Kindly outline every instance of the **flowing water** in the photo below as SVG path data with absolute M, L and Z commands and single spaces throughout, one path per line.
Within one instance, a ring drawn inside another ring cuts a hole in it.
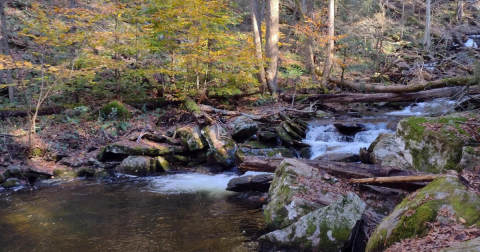
M 84 180 L 77 180 L 71 183 L 49 186 L 33 191 L 19 191 L 0 194 L 0 251 L 224 251 L 256 251 L 256 240 L 263 231 L 264 223 L 261 209 L 234 197 L 238 194 L 225 191 L 228 181 L 234 176 L 230 175 L 177 174 L 141 179 L 131 179 L 108 183 L 100 183 Z

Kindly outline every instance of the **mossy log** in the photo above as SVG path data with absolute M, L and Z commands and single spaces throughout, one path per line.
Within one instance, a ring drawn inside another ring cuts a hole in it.
M 2 109 L 4 110 L 0 110 L 0 118 L 21 117 L 25 117 L 29 114 L 26 113 L 29 112 L 25 109 Z M 42 116 L 46 115 L 57 114 L 62 112 L 70 107 L 71 106 L 53 106 L 55 107 L 50 107 L 40 108 L 38 112 L 38 116 Z M 35 109 L 31 109 L 31 114 L 35 113 Z
M 183 100 L 185 106 L 188 111 L 192 113 L 195 118 L 196 118 L 198 123 L 201 125 L 206 124 L 206 123 L 210 124 L 214 121 L 202 111 L 199 106 L 194 100 L 189 97 L 185 97 Z
M 426 175 L 421 173 L 399 169 L 395 167 L 364 164 L 334 162 L 318 160 L 296 159 L 312 167 L 326 171 L 332 175 L 347 178 L 356 178 L 389 177 L 403 176 Z M 285 158 L 279 157 L 263 157 L 245 156 L 243 161 L 238 168 L 243 174 L 248 171 L 265 172 L 274 172 L 280 164 Z M 382 186 L 386 187 L 409 190 L 409 191 L 418 189 L 426 185 L 425 183 L 409 182 L 404 183 L 383 183 Z

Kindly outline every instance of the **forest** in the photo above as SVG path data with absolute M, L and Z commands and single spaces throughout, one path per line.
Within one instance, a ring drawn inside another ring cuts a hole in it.
M 447 0 L 126 0 L 0 0 L 0 199 L 15 198 L 17 205 L 48 193 L 74 204 L 67 194 L 80 188 L 77 196 L 95 194 L 90 203 L 108 212 L 103 194 L 126 204 L 145 197 L 145 203 L 158 200 L 142 190 L 158 193 L 161 202 L 177 194 L 173 204 L 183 211 L 190 209 L 182 203 L 222 205 L 225 213 L 208 232 L 224 234 L 215 240 L 203 236 L 200 223 L 184 223 L 195 238 L 189 246 L 180 238 L 171 239 L 161 233 L 172 224 L 155 213 L 169 210 L 155 206 L 145 215 L 158 217 L 156 226 L 139 222 L 137 208 L 117 208 L 129 212 L 132 228 L 150 230 L 151 237 L 160 236 L 158 243 L 143 242 L 145 250 L 170 251 L 176 247 L 181 251 L 474 251 L 480 246 L 480 95 L 480 1 Z M 0 233 L 12 233 L 0 238 L 0 243 L 10 243 L 6 251 L 31 251 L 41 239 L 41 230 L 27 225 L 24 216 L 49 212 L 38 219 L 43 223 L 55 222 L 58 200 L 28 210 L 17 208 L 13 202 L 0 207 Z M 215 191 L 218 182 L 221 190 L 236 193 L 205 200 L 187 198 L 195 194 Z M 72 218 L 69 228 L 77 227 L 84 236 L 91 224 L 74 223 L 77 216 L 92 215 L 92 211 L 64 213 Z M 71 245 L 53 237 L 54 245 L 41 243 L 42 249 L 71 250 Z M 84 248 L 89 251 L 104 250 L 119 235 Z M 131 190 L 128 201 L 108 187 L 109 183 Z M 226 219 L 231 214 L 245 219 L 240 224 Z M 166 234 L 187 233 L 186 229 L 167 230 Z M 210 222 L 215 222 L 216 217 L 202 212 Z M 17 239 L 27 239 L 23 245 L 15 245 Z M 45 225 L 43 231 L 59 232 Z M 126 224 L 118 222 L 109 228 L 121 227 Z M 94 188 L 87 187 L 91 181 L 98 182 Z M 245 204 L 241 211 L 231 206 Z M 120 251 L 132 249 L 126 245 Z

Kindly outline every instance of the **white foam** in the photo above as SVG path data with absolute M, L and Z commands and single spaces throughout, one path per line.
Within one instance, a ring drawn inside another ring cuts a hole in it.
M 188 173 L 184 174 L 176 174 L 147 178 L 151 181 L 147 191 L 163 194 L 194 194 L 198 192 L 207 192 L 210 194 L 221 195 L 233 193 L 226 190 L 228 183 L 232 178 L 239 177 L 233 173 L 229 173 L 213 175 L 209 175 L 193 173 Z M 243 176 L 264 174 L 266 173 L 254 172 L 246 172 Z
M 390 112 L 386 113 L 387 115 L 406 116 L 419 116 L 431 114 L 431 113 L 436 114 L 441 114 L 446 113 L 450 111 L 454 108 L 455 102 L 445 99 L 440 98 L 429 102 L 422 102 L 410 105 L 404 108 L 403 110 L 399 111 Z
M 478 48 L 477 44 L 476 44 L 472 38 L 469 38 L 465 44 L 464 43 L 465 47 Z

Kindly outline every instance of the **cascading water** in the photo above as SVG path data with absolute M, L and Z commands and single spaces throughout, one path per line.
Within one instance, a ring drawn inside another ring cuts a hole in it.
M 342 135 L 334 125 L 321 125 L 311 124 L 309 127 L 306 138 L 303 142 L 310 144 L 312 147 L 312 154 L 311 158 L 313 159 L 326 153 L 345 153 L 358 154 L 360 148 L 367 147 L 375 140 L 380 133 L 393 133 L 393 131 L 387 129 L 387 123 L 380 123 L 376 124 L 372 123 L 364 123 L 364 130 L 357 133 L 353 136 Z
M 387 115 L 400 116 L 421 116 L 433 114 L 434 115 L 438 115 L 446 113 L 453 111 L 456 103 L 456 101 L 440 98 L 432 101 L 415 103 L 404 108 L 403 110 L 399 111 L 390 112 L 386 113 Z

